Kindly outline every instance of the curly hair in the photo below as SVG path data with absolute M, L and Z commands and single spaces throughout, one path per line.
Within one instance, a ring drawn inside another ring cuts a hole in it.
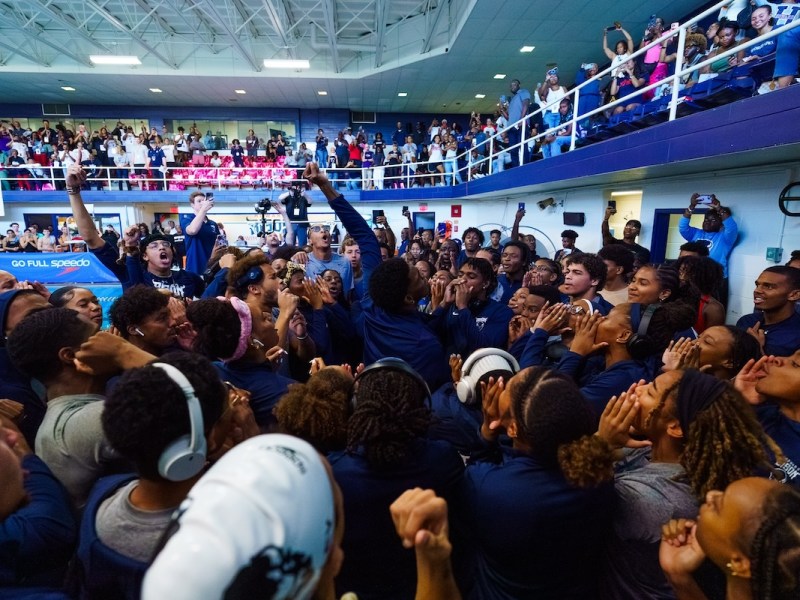
M 690 328 L 694 323 L 697 315 L 696 308 L 685 302 L 673 302 L 659 305 L 659 309 L 654 312 L 648 325 L 646 333 L 653 343 L 653 353 L 660 355 L 669 345 L 676 333 Z
M 347 435 L 347 447 L 350 452 L 363 447 L 369 466 L 377 470 L 387 470 L 401 466 L 406 462 L 412 440 L 425 436 L 431 421 L 431 411 L 425 404 L 427 393 L 412 375 L 393 369 L 379 369 L 365 373 L 359 377 L 355 394 L 357 399 L 356 405 L 348 422 Z
M 110 309 L 110 318 L 113 326 L 120 331 L 122 337 L 127 340 L 130 336 L 129 327 L 138 325 L 148 317 L 154 314 L 168 305 L 169 297 L 153 287 L 140 284 L 130 288 L 120 297 L 115 300 Z
M 314 446 L 321 454 L 344 449 L 347 444 L 347 422 L 349 417 L 353 380 L 338 367 L 330 367 L 321 370 L 305 383 L 291 384 L 274 409 L 274 414 L 277 420 L 279 431 L 304 439 Z
M 559 467 L 570 484 L 580 487 L 592 487 L 613 479 L 613 453 L 607 443 L 593 435 L 596 430 L 595 420 L 587 403 L 572 379 L 561 373 L 542 367 L 533 367 L 522 373 L 521 379 L 511 390 L 511 414 L 517 426 L 518 437 L 526 442 L 531 448 L 530 453 L 546 466 Z
M 688 431 L 683 432 L 684 446 L 681 453 L 680 462 L 687 474 L 690 486 L 697 498 L 703 499 L 708 491 L 725 489 L 732 482 L 758 473 L 773 470 L 767 449 L 775 455 L 777 462 L 782 463 L 786 460 L 782 452 L 771 438 L 766 435 L 754 412 L 741 395 L 730 384 L 726 384 L 724 389 L 708 407 L 698 412 Z M 668 419 L 677 415 L 677 396 L 682 375 L 675 384 L 665 391 L 657 407 L 648 417 L 648 423 L 662 411 Z
M 596 292 L 600 292 L 603 288 L 605 284 L 607 276 L 607 266 L 602 258 L 596 254 L 588 253 L 576 253 L 568 255 L 566 262 L 568 266 L 575 264 L 582 265 L 589 275 L 591 279 L 599 281 L 596 287 Z
M 732 346 L 730 360 L 732 364 L 729 370 L 731 376 L 735 376 L 744 366 L 750 359 L 757 360 L 763 356 L 763 352 L 758 340 L 743 329 L 728 325 L 722 325 L 732 337 Z
M 238 345 L 241 332 L 241 321 L 235 309 L 230 303 L 214 299 L 202 299 L 189 304 L 185 315 L 197 333 L 192 346 L 194 351 L 212 360 L 219 360 L 233 355 Z
M 63 307 L 38 311 L 27 316 L 13 329 L 8 338 L 7 346 L 9 357 L 16 368 L 28 377 L 37 379 L 46 384 L 58 375 L 65 366 L 58 354 L 64 348 L 77 348 L 97 330 L 97 326 L 86 321 L 75 311 Z
M 482 231 L 475 227 L 468 227 L 463 233 L 461 238 L 463 242 L 467 236 L 472 233 L 477 235 L 479 239 L 479 246 L 483 246 L 485 242 L 485 237 Z
M 792 600 L 800 597 L 800 492 L 789 486 L 777 486 L 766 497 L 761 512 L 764 518 L 755 534 L 750 548 L 751 572 L 751 586 L 754 600 Z
M 122 456 L 133 464 L 138 474 L 145 479 L 160 479 L 158 468 L 159 457 L 167 446 L 182 436 L 190 434 L 190 421 L 187 401 L 180 387 L 160 368 L 148 365 L 124 373 L 105 402 L 102 420 L 104 434 L 113 448 Z M 201 406 L 204 434 L 208 434 L 222 415 L 227 399 L 227 391 L 212 365 L 207 359 L 196 354 L 175 351 L 162 357 L 156 361 L 172 365 L 182 372 L 192 385 Z
M 241 259 L 236 261 L 233 266 L 229 269 L 227 277 L 228 290 L 232 290 L 233 294 L 244 300 L 247 295 L 249 286 L 252 282 L 248 280 L 242 281 L 243 277 L 251 268 L 269 264 L 268 258 L 262 253 L 253 253 L 246 256 Z
M 393 258 L 382 262 L 376 267 L 369 280 L 369 293 L 375 305 L 389 312 L 398 312 L 404 307 L 405 297 L 408 294 L 410 267 L 403 259 Z
M 625 246 L 621 244 L 609 244 L 600 249 L 597 254 L 601 259 L 610 261 L 623 268 L 622 277 L 627 280 L 629 275 L 633 270 L 635 259 L 635 253 L 630 250 Z
M 498 282 L 491 264 L 487 259 L 472 257 L 466 259 L 463 263 L 460 268 L 469 267 L 473 269 L 479 273 L 484 281 L 488 284 L 486 291 L 488 297 L 497 288 Z
M 723 278 L 723 270 L 721 265 L 717 262 L 705 256 L 687 255 L 679 258 L 676 262 L 675 265 L 681 275 L 681 279 L 685 281 L 691 281 L 701 294 L 711 295 L 716 291 Z
M 697 255 L 706 257 L 709 256 L 709 249 L 707 244 L 697 241 L 692 242 L 687 242 L 680 246 L 679 250 L 694 253 L 698 254 Z

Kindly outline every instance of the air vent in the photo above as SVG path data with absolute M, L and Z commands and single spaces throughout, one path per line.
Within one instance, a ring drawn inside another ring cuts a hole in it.
M 42 116 L 71 116 L 70 105 L 66 104 L 52 104 L 42 104 Z
M 351 122 L 355 124 L 358 123 L 372 124 L 376 123 L 376 112 L 357 112 L 353 111 L 351 114 Z

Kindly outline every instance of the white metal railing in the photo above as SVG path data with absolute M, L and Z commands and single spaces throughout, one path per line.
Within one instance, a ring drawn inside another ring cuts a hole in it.
M 487 175 L 502 169 L 506 154 L 517 152 L 517 164 L 523 164 L 526 146 L 553 134 L 565 127 L 571 127 L 570 150 L 574 150 L 580 122 L 630 101 L 626 96 L 585 112 L 580 112 L 581 91 L 594 82 L 602 80 L 617 67 L 609 67 L 569 91 L 566 97 L 573 97 L 573 117 L 568 121 L 529 136 L 531 120 L 538 115 L 544 115 L 553 103 L 538 108 L 505 128 L 520 126 L 520 142 L 505 148 L 498 141 L 506 130 L 500 130 L 486 138 L 478 146 L 489 149 L 473 160 L 470 155 L 475 145 L 452 159 L 443 158 L 442 162 L 403 162 L 378 166 L 324 169 L 337 186 L 352 189 L 379 189 L 433 185 L 453 185 L 457 179 L 472 180 L 474 167 L 481 171 L 483 164 Z M 251 166 L 241 167 L 226 166 L 217 168 L 206 166 L 170 167 L 161 170 L 138 167 L 92 167 L 94 174 L 88 181 L 88 186 L 106 188 L 135 186 L 141 189 L 183 189 L 192 187 L 222 189 L 249 187 L 255 189 L 274 189 L 283 187 L 300 176 L 303 167 L 276 163 L 257 162 Z M 729 3 L 723 0 L 711 7 L 629 55 L 629 59 L 634 59 L 647 53 L 652 48 L 676 36 L 678 40 L 674 72 L 657 82 L 636 89 L 636 96 L 669 85 L 669 120 L 675 120 L 681 99 L 682 78 L 715 62 L 800 26 L 800 18 L 794 21 L 693 65 L 685 66 L 683 53 L 688 29 Z M 42 176 L 23 175 L 25 166 L 0 168 L 0 185 L 7 190 L 11 185 L 27 188 L 47 185 L 57 189 L 64 187 L 63 167 L 44 166 L 35 168 Z M 434 166 L 441 164 L 445 170 L 439 173 Z

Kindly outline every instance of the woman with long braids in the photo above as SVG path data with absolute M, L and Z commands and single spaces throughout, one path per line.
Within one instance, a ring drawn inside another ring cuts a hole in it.
M 347 451 L 328 454 L 334 476 L 343 493 L 345 509 L 345 530 L 343 548 L 347 558 L 337 579 L 337 595 L 351 590 L 362 600 L 408 599 L 414 597 L 416 570 L 414 555 L 399 544 L 389 510 L 391 503 L 405 490 L 417 487 L 435 490 L 437 495 L 452 502 L 463 477 L 463 460 L 448 443 L 426 439 L 431 419 L 429 391 L 424 380 L 404 361 L 394 358 L 385 358 L 367 367 L 355 380 L 352 412 L 347 425 Z
M 649 384 L 637 384 L 610 402 L 601 420 L 599 435 L 616 447 L 629 445 L 629 426 L 652 445 L 634 450 L 627 449 L 615 468 L 615 491 L 617 496 L 612 533 L 607 540 L 603 573 L 604 598 L 615 599 L 671 598 L 670 586 L 658 566 L 658 551 L 663 523 L 674 518 L 693 518 L 699 502 L 711 489 L 722 489 L 738 479 L 771 471 L 770 453 L 781 464 L 784 460 L 783 453 L 763 431 L 746 401 L 727 381 L 693 370 L 665 372 Z
M 763 478 L 746 478 L 733 482 L 724 491 L 709 491 L 696 520 L 684 519 L 670 520 L 663 528 L 663 539 L 660 550 L 660 563 L 678 597 L 702 600 L 706 598 L 691 575 L 707 557 L 726 574 L 727 599 L 746 600 L 795 600 L 800 597 L 800 492 L 788 486 Z

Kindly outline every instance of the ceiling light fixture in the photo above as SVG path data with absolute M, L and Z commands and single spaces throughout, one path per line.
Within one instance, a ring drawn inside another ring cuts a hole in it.
M 242 89 L 237 89 L 235 90 L 234 90 L 236 94 L 245 94 L 247 93 L 246 90 Z
M 149 92 L 150 91 L 153 93 L 162 93 L 162 90 L 158 88 L 149 88 Z
M 524 46 L 520 48 L 520 52 L 523 53 L 528 53 L 532 52 L 535 48 L 535 46 Z
M 407 97 L 408 95 L 408 93 L 406 92 L 399 92 L 398 95 L 398 97 Z
M 140 65 L 141 63 L 140 59 L 136 56 L 106 55 L 90 55 L 89 58 L 92 63 L 100 65 Z
M 487 96 L 484 94 L 478 93 L 480 94 L 476 94 L 475 97 L 477 99 L 483 99 Z
M 61 89 L 65 91 L 75 91 L 77 90 L 73 87 L 69 86 L 62 86 Z
M 507 74 L 505 74 L 497 73 L 499 74 L 495 74 L 493 78 L 496 79 L 501 79 L 499 80 L 505 79 L 506 75 Z
M 276 59 L 266 59 L 262 62 L 266 68 L 277 69 L 310 69 L 310 64 L 309 60 Z
M 319 96 L 327 96 L 328 94 L 328 92 L 323 90 L 320 90 L 317 92 Z

